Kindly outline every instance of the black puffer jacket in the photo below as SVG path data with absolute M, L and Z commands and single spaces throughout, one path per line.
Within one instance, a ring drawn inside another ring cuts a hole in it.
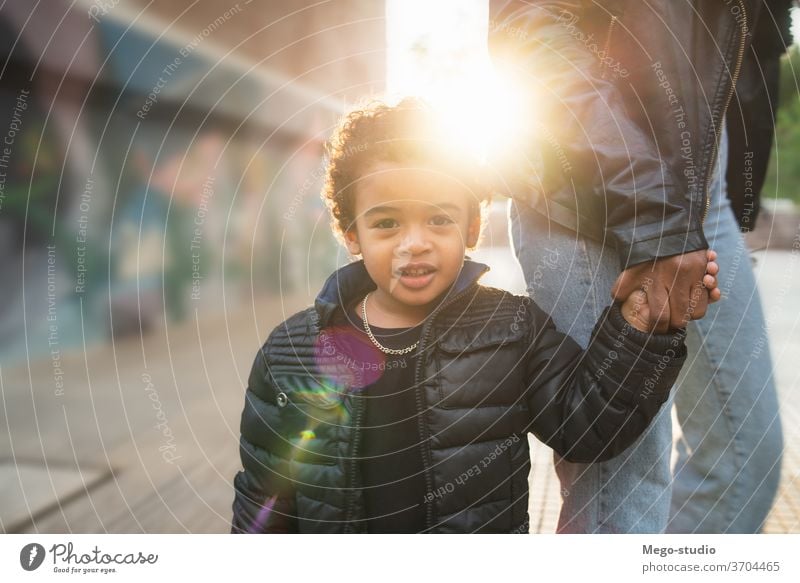
M 489 267 L 467 260 L 449 295 L 423 327 L 416 373 L 419 433 L 423 448 L 427 492 L 420 494 L 430 532 L 528 532 L 529 431 L 570 461 L 605 460 L 623 451 L 644 431 L 667 397 L 685 357 L 682 333 L 649 337 L 626 324 L 617 305 L 606 310 L 596 328 L 590 348 L 584 353 L 573 340 L 556 331 L 548 317 L 530 299 L 478 284 L 477 280 Z M 363 497 L 359 484 L 360 427 L 365 404 L 358 393 L 335 389 L 337 383 L 320 372 L 325 366 L 320 336 L 336 311 L 375 288 L 361 260 L 337 271 L 328 280 L 312 308 L 296 314 L 275 329 L 257 355 L 249 378 L 241 424 L 240 453 L 244 470 L 235 475 L 232 532 L 364 532 Z
M 756 167 L 766 167 L 772 136 L 772 114 L 767 92 L 748 91 L 747 104 L 736 99 L 735 85 L 760 87 L 775 81 L 763 78 L 763 65 L 777 66 L 781 41 L 766 48 L 764 40 L 786 34 L 788 4 L 787 0 L 664 0 L 650 3 L 639 0 L 490 0 L 489 46 L 496 65 L 508 69 L 531 90 L 532 135 L 525 150 L 529 161 L 517 161 L 498 189 L 532 206 L 556 222 L 589 237 L 616 244 L 622 268 L 657 258 L 708 248 L 702 229 L 710 199 L 708 190 L 713 175 L 722 121 L 732 101 L 731 116 L 743 119 L 759 138 L 748 143 Z M 745 220 L 741 189 L 734 189 L 734 206 L 744 227 Z M 750 192 L 750 219 L 754 219 L 759 188 Z M 745 172 L 740 157 L 734 159 L 735 173 Z M 756 43 L 750 51 L 755 28 L 762 29 Z

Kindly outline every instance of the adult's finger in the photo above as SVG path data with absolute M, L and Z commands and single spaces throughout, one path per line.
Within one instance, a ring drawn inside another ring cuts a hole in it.
M 670 306 L 669 295 L 665 289 L 661 288 L 653 288 L 647 292 L 648 303 L 650 310 L 650 319 L 653 330 L 657 333 L 663 334 L 668 332 L 670 327 Z
M 669 325 L 671 329 L 683 328 L 691 318 L 689 317 L 690 307 L 694 301 L 692 287 L 684 288 L 679 288 L 675 287 L 669 297 L 669 307 L 670 320 Z M 687 291 L 678 294 L 678 289 Z
M 690 320 L 696 320 L 704 317 L 706 313 L 708 304 L 708 291 L 705 287 L 702 282 L 698 282 L 692 286 L 690 305 L 688 306 L 686 315 L 688 319 L 687 318 L 686 324 Z
M 619 275 L 611 289 L 611 294 L 613 299 L 624 302 L 630 295 L 641 287 L 641 278 L 638 270 L 632 269 L 625 270 Z
M 637 329 L 643 332 L 650 332 L 649 319 L 649 312 L 647 304 L 647 296 L 641 289 L 633 292 L 623 304 L 621 308 L 623 316 L 629 323 Z

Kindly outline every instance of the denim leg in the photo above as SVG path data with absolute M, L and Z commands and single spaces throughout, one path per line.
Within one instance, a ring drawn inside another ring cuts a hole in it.
M 687 343 L 690 357 L 679 378 L 674 397 L 680 432 L 676 431 L 677 462 L 674 471 L 671 517 L 666 531 L 680 533 L 754 533 L 760 531 L 773 502 L 779 482 L 783 441 L 765 321 L 748 251 L 718 176 L 710 190 L 712 202 L 704 228 L 709 244 L 717 251 L 720 268 L 719 284 L 724 299 L 710 306 L 704 319 L 692 322 L 688 328 Z M 724 135 L 719 167 L 725 168 Z
M 564 461 L 554 453 L 555 468 L 561 483 L 562 505 L 558 528 L 560 533 L 657 533 L 663 531 L 668 521 L 670 506 L 671 402 L 667 402 L 645 433 L 621 455 L 609 461 L 595 464 L 579 464 Z M 619 272 L 619 262 L 613 245 L 604 245 L 578 236 L 573 232 L 549 221 L 539 213 L 524 205 L 511 202 L 510 211 L 510 228 L 513 247 L 526 279 L 528 295 L 552 317 L 557 329 L 573 337 L 584 349 L 588 344 L 593 327 L 604 307 L 611 303 L 610 290 Z

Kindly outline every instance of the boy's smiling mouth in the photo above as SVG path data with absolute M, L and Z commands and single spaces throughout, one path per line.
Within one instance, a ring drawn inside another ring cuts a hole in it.
M 414 289 L 419 289 L 427 286 L 433 280 L 436 269 L 431 263 L 416 262 L 409 263 L 396 269 L 394 274 L 404 286 Z

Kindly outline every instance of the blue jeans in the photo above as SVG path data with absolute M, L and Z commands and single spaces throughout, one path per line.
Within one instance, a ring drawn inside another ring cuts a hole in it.
M 645 433 L 621 455 L 604 463 L 580 464 L 567 462 L 554 455 L 555 468 L 561 483 L 562 503 L 558 533 L 659 533 L 664 532 L 753 533 L 761 530 L 778 488 L 783 442 L 765 323 L 748 252 L 718 174 L 710 189 L 712 200 L 704 228 L 710 246 L 717 251 L 723 300 L 710 306 L 704 319 L 689 323 L 687 338 L 689 356 L 675 390 Z M 532 299 L 552 317 L 556 326 L 586 348 L 592 329 L 603 308 L 611 302 L 610 290 L 621 269 L 614 245 L 587 239 L 551 221 L 525 204 L 512 202 L 509 208 L 511 239 Z M 681 431 L 676 433 L 677 464 L 671 469 L 673 442 L 671 410 L 674 403 Z M 718 167 L 725 168 L 726 141 L 723 135 Z

